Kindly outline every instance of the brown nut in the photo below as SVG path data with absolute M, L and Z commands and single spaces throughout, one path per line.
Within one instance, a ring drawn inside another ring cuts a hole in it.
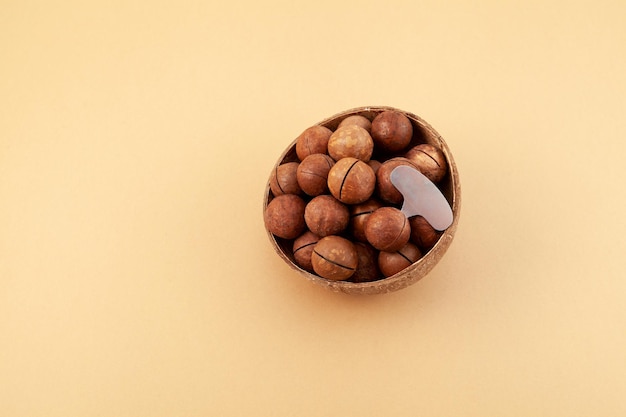
M 302 192 L 301 188 L 298 183 L 296 175 L 299 163 L 295 162 L 289 162 L 277 166 L 272 172 L 270 179 L 270 188 L 275 197 L 284 194 L 301 194 Z
M 421 250 L 426 251 L 433 247 L 443 233 L 435 230 L 425 218 L 421 216 L 415 216 L 408 219 L 411 227 L 411 235 L 410 240 L 418 246 Z
M 349 208 L 330 195 L 320 195 L 312 199 L 306 206 L 304 214 L 304 218 L 307 226 L 311 232 L 321 237 L 340 233 L 347 228 L 349 221 Z
M 355 125 L 348 125 L 338 128 L 331 136 L 328 142 L 328 154 L 336 161 L 348 157 L 356 158 L 366 162 L 371 158 L 374 146 L 374 143 L 369 133 L 362 127 Z
M 365 235 L 369 243 L 378 250 L 390 252 L 396 251 L 403 247 L 408 241 L 410 237 L 410 226 L 408 221 L 404 214 L 399 210 L 393 207 L 382 207 L 370 214 L 365 226 Z
M 352 236 L 358 241 L 363 242 L 367 242 L 365 234 L 365 225 L 371 213 L 372 213 L 379 208 L 383 207 L 383 204 L 377 200 L 373 199 L 370 199 L 365 202 L 357 205 L 350 206 L 350 228 Z
M 306 157 L 299 165 L 296 174 L 298 183 L 303 192 L 311 196 L 315 196 L 323 194 L 328 190 L 327 181 L 329 170 L 335 164 L 331 157 L 325 154 L 313 154 Z
M 372 195 L 376 185 L 376 177 L 371 167 L 359 159 L 348 157 L 340 160 L 333 166 L 329 172 L 328 179 L 328 187 L 332 195 L 343 203 L 350 204 L 358 204 L 367 200 Z
M 420 172 L 434 183 L 437 183 L 441 181 L 447 172 L 447 164 L 445 156 L 440 149 L 430 144 L 421 144 L 412 148 L 406 153 L 405 157 L 413 162 L 417 167 Z
M 327 153 L 328 140 L 332 134 L 331 130 L 323 126 L 315 125 L 306 129 L 298 136 L 296 144 L 296 153 L 301 162 L 303 160 L 309 155 L 319 153 Z
M 391 182 L 390 176 L 392 171 L 397 167 L 403 165 L 409 166 L 418 169 L 409 159 L 401 157 L 397 157 L 385 161 L 378 170 L 376 175 L 377 179 L 377 188 L 378 196 L 385 201 L 392 204 L 400 204 L 403 200 L 403 196 Z
M 305 233 L 294 240 L 293 246 L 293 250 L 294 258 L 297 264 L 304 269 L 309 271 L 313 271 L 311 256 L 315 245 L 319 240 L 321 238 L 310 231 L 306 231 Z
M 337 128 L 349 125 L 356 125 L 361 127 L 370 133 L 371 129 L 371 124 L 370 120 L 363 116 L 359 115 L 353 115 L 347 117 L 340 122 Z
M 358 256 L 353 244 L 347 239 L 337 236 L 328 236 L 323 238 L 315 245 L 312 256 L 312 265 L 315 273 L 324 278 L 331 280 L 345 280 L 351 277 L 354 273 L 358 264 Z
M 371 167 L 375 174 L 376 174 L 379 168 L 380 168 L 382 164 L 380 161 L 371 159 L 367 162 L 370 167 Z
M 400 151 L 408 146 L 412 138 L 413 130 L 410 120 L 402 113 L 395 111 L 384 111 L 374 118 L 372 122 L 371 135 L 377 147 L 388 152 L 395 152 Z
M 409 242 L 396 252 L 380 252 L 378 258 L 378 266 L 385 277 L 389 277 L 403 270 L 421 258 L 422 254 L 418 247 L 412 243 Z
M 378 266 L 378 251 L 368 244 L 366 243 L 358 242 L 353 244 L 356 250 L 358 258 L 358 264 L 354 274 L 351 276 L 350 280 L 354 282 L 369 282 L 381 278 L 381 273 Z
M 278 237 L 286 239 L 293 239 L 302 234 L 306 226 L 304 218 L 305 208 L 306 204 L 302 198 L 293 194 L 284 194 L 271 200 L 265 209 L 264 218 L 265 225 L 268 231 Z

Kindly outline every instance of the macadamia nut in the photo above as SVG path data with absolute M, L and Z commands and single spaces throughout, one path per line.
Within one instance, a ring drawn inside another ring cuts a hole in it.
M 351 277 L 354 273 L 358 264 L 358 256 L 353 244 L 347 239 L 337 236 L 328 236 L 323 238 L 315 245 L 312 256 L 312 263 L 314 271 L 322 277 L 332 280 L 345 280 Z
M 366 162 L 370 160 L 373 151 L 374 145 L 373 141 L 369 133 L 361 127 L 356 125 L 346 125 L 348 126 L 339 127 L 331 136 L 328 143 L 328 154 L 336 161 L 348 157 L 352 157 Z
M 382 207 L 371 213 L 365 225 L 365 235 L 369 243 L 378 250 L 391 252 L 397 251 L 409 241 L 410 235 L 410 226 L 408 220 L 405 216 L 399 209 L 392 207 Z
M 293 239 L 299 236 L 304 230 L 306 226 L 304 215 L 306 204 L 303 199 L 296 195 L 292 194 L 284 194 L 271 200 L 267 206 L 264 215 L 264 219 L 267 230 L 278 237 L 286 239 Z
M 299 165 L 296 173 L 297 181 L 302 191 L 310 196 L 316 196 L 325 193 L 328 189 L 327 181 L 328 177 L 328 174 L 334 163 L 333 159 L 329 156 L 325 154 L 313 154 L 306 157 Z
M 417 246 L 409 242 L 395 252 L 380 252 L 378 259 L 378 266 L 385 277 L 389 277 L 400 272 L 421 258 L 422 254 Z
M 388 152 L 396 152 L 405 149 L 409 144 L 412 138 L 413 130 L 410 120 L 402 113 L 395 111 L 384 111 L 375 117 L 372 122 L 371 135 L 376 145 L 382 150 Z
M 299 164 L 296 162 L 289 162 L 277 166 L 272 173 L 270 180 L 270 187 L 275 197 L 283 194 L 301 194 L 302 192 L 301 188 L 298 183 L 296 174 Z
M 309 155 L 319 153 L 327 153 L 327 149 L 328 141 L 333 132 L 329 129 L 323 126 L 315 125 L 304 130 L 297 139 L 296 148 L 296 153 L 301 162 L 303 160 Z
M 306 224 L 310 231 L 317 235 L 322 237 L 337 234 L 341 232 L 347 228 L 349 221 L 349 209 L 342 203 L 330 195 L 321 195 L 314 198 L 306 205 L 304 215 Z
M 430 144 L 421 144 L 412 148 L 406 153 L 405 157 L 413 163 L 421 173 L 434 183 L 437 183 L 441 181 L 447 172 L 447 165 L 445 156 L 440 149 Z
M 374 191 L 376 183 L 376 177 L 371 167 L 364 162 L 356 158 L 348 157 L 340 160 L 333 166 L 329 172 L 328 179 L 328 187 L 332 195 L 343 203 L 350 204 L 359 204 L 369 199 Z

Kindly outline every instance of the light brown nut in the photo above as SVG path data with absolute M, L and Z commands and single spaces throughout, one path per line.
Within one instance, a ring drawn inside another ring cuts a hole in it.
M 369 199 L 373 193 L 376 185 L 376 176 L 371 167 L 364 162 L 356 158 L 348 157 L 337 161 L 330 171 L 328 177 L 328 187 L 332 195 L 343 203 L 350 204 L 359 204 Z
M 369 161 L 373 153 L 374 143 L 369 133 L 361 127 L 356 125 L 346 125 L 337 129 L 331 136 L 328 142 L 328 154 L 336 161 L 348 157 L 356 158 L 366 162 Z
M 328 236 L 323 238 L 315 245 L 312 256 L 312 263 L 314 271 L 321 277 L 331 280 L 345 280 L 351 277 L 354 273 L 358 264 L 358 256 L 353 244 L 347 239 L 337 236 Z

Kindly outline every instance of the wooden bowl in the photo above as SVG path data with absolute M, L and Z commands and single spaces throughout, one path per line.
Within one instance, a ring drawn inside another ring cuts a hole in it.
M 404 114 L 411 122 L 413 126 L 413 137 L 411 143 L 407 149 L 421 143 L 429 143 L 441 149 L 446 157 L 449 171 L 438 186 L 450 204 L 453 214 L 453 224 L 444 231 L 435 245 L 416 262 L 393 276 L 369 282 L 359 283 L 347 281 L 333 281 L 320 277 L 301 268 L 295 263 L 292 247 L 294 241 L 278 238 L 268 231 L 268 235 L 271 245 L 280 257 L 297 273 L 307 279 L 334 291 L 355 294 L 375 294 L 391 292 L 404 288 L 416 282 L 430 272 L 444 255 L 451 243 L 458 225 L 461 199 L 461 192 L 458 171 L 450 150 L 444 140 L 426 121 L 411 113 L 391 107 L 383 106 L 373 106 L 356 108 L 344 111 L 317 123 L 334 131 L 342 120 L 349 116 L 360 115 L 372 120 L 381 112 L 389 110 L 398 111 Z M 278 160 L 275 167 L 286 162 L 299 161 L 296 152 L 296 140 L 294 140 L 283 153 Z M 263 212 L 273 197 L 270 189 L 268 180 L 264 195 Z

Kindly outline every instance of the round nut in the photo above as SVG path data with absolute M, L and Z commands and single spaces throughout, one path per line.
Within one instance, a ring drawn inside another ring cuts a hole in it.
M 277 166 L 272 172 L 270 179 L 270 188 L 275 197 L 284 194 L 301 194 L 302 192 L 301 188 L 298 183 L 296 174 L 299 164 L 298 162 L 289 162 Z
M 303 160 L 309 155 L 319 153 L 325 154 L 327 151 L 328 140 L 332 134 L 331 130 L 323 126 L 315 125 L 306 129 L 298 136 L 296 144 L 296 153 L 301 162 Z
M 390 177 L 392 171 L 397 167 L 403 165 L 409 166 L 418 169 L 409 159 L 401 157 L 397 157 L 385 161 L 378 170 L 376 175 L 377 179 L 377 188 L 378 196 L 385 201 L 392 204 L 400 204 L 403 200 L 403 196 L 392 183 Z
M 380 161 L 371 159 L 367 162 L 370 167 L 371 167 L 375 174 L 376 174 L 379 168 L 380 168 L 382 164 Z
M 340 160 L 330 169 L 328 177 L 328 187 L 332 195 L 340 201 L 347 204 L 358 204 L 363 202 L 370 198 L 374 191 L 376 184 L 376 176 L 371 167 L 359 159 L 348 157 Z
M 382 207 L 370 214 L 365 226 L 365 235 L 369 243 L 378 250 L 390 252 L 396 251 L 403 247 L 408 241 L 410 237 L 410 226 L 408 220 L 402 212 L 396 208 L 392 207 Z
M 384 205 L 376 199 L 370 199 L 365 202 L 360 204 L 351 206 L 350 211 L 350 229 L 353 237 L 358 241 L 363 242 L 367 242 L 365 234 L 365 225 L 371 213 L 380 208 Z
M 411 235 L 410 240 L 418 246 L 422 250 L 426 251 L 433 247 L 443 233 L 435 230 L 425 218 L 421 216 L 415 216 L 408 219 L 411 227 Z
M 315 196 L 323 194 L 328 190 L 327 181 L 329 170 L 335 164 L 331 157 L 325 154 L 311 154 L 304 159 L 299 165 L 296 174 L 298 184 L 304 193 L 310 196 Z
M 348 125 L 338 128 L 331 136 L 328 142 L 328 154 L 336 161 L 348 157 L 356 158 L 366 162 L 371 158 L 374 146 L 374 143 L 369 133 L 363 128 L 357 125 Z
M 293 194 L 283 194 L 271 200 L 265 209 L 264 218 L 265 225 L 268 231 L 278 237 L 286 239 L 293 239 L 299 236 L 304 230 L 306 226 L 304 218 L 305 208 L 306 204 L 302 198 Z
M 353 244 L 348 240 L 338 236 L 328 236 L 319 240 L 313 249 L 312 260 L 312 265 L 315 273 L 324 278 L 331 280 L 345 280 L 351 277 L 354 273 L 358 264 L 358 256 Z
M 396 252 L 380 252 L 378 258 L 378 266 L 385 277 L 389 277 L 403 270 L 421 258 L 422 254 L 418 247 L 412 243 L 409 242 Z
M 347 228 L 349 221 L 349 210 L 346 206 L 330 195 L 321 195 L 313 198 L 306 206 L 304 214 L 304 218 L 307 226 L 311 232 L 321 237 L 338 234 Z
M 315 244 L 319 241 L 320 237 L 319 237 L 310 231 L 306 231 L 304 234 L 294 240 L 293 247 L 293 252 L 294 258 L 297 264 L 304 269 L 313 272 L 311 257 Z
M 353 115 L 345 118 L 339 123 L 338 128 L 349 125 L 356 125 L 361 127 L 370 133 L 371 129 L 371 124 L 370 120 L 363 116 L 359 115 Z
M 441 150 L 433 145 L 429 144 L 421 144 L 412 148 L 406 153 L 405 157 L 413 162 L 417 167 L 419 171 L 434 183 L 437 183 L 441 181 L 447 172 L 447 165 L 445 156 Z
M 376 146 L 385 151 L 390 152 L 395 152 L 400 151 L 408 146 L 412 138 L 413 130 L 410 120 L 402 113 L 395 111 L 384 111 L 374 118 L 372 122 L 371 134 Z
M 381 273 L 378 266 L 378 252 L 370 245 L 366 243 L 358 242 L 353 244 L 356 250 L 358 258 L 358 264 L 356 269 L 350 280 L 354 282 L 369 282 L 381 278 Z

